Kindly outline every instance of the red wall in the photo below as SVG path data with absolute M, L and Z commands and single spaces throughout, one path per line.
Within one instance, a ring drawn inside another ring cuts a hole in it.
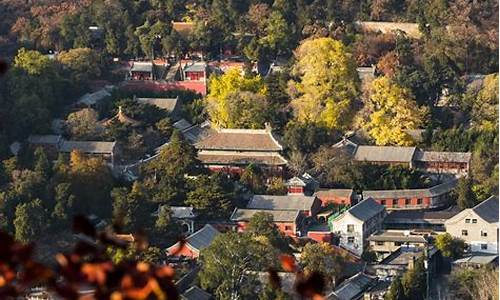
M 179 244 L 177 244 L 170 249 L 169 248 L 168 255 L 174 255 L 179 257 L 181 256 L 193 258 L 193 259 L 198 257 L 198 254 L 191 250 L 186 244 L 182 244 L 182 246 L 179 250 Z
M 184 90 L 190 90 L 199 93 L 204 96 L 207 92 L 207 87 L 205 81 L 180 81 L 164 83 L 161 83 L 157 81 L 126 81 L 123 86 L 123 89 L 130 91 L 139 90 L 146 90 L 158 92 L 169 90 L 177 89 Z
M 311 232 L 308 232 L 307 236 L 311 239 L 318 242 L 323 242 L 330 243 L 333 237 L 333 233 L 329 232 L 315 232 L 309 231 Z
M 296 237 L 296 227 L 295 223 L 273 222 L 280 232 L 281 232 L 285 235 L 291 237 Z M 249 223 L 245 221 L 242 221 L 238 222 L 238 232 L 242 232 L 246 230 L 248 224 Z M 284 227 L 288 226 L 292 229 L 287 229 Z
M 319 194 L 318 193 L 318 198 L 319 198 L 322 204 L 322 206 L 326 206 L 330 203 L 339 204 L 337 205 L 347 204 L 352 205 L 352 199 L 349 197 L 344 197 L 330 196 L 326 196 Z

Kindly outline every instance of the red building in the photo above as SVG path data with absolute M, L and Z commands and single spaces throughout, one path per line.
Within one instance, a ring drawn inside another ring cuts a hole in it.
M 457 183 L 456 179 L 425 189 L 414 189 L 392 190 L 381 190 L 363 191 L 363 198 L 372 198 L 380 204 L 385 206 L 388 209 L 422 209 L 441 208 L 449 205 L 449 193 L 453 190 Z
M 153 62 L 132 62 L 132 64 L 131 68 L 129 72 L 129 79 L 132 80 L 153 80 L 154 78 L 154 73 L 153 71 L 154 67 Z
M 295 195 L 286 195 L 282 196 L 270 195 L 254 195 L 245 208 L 251 209 L 266 210 L 281 210 L 300 211 L 303 216 L 308 217 L 315 217 L 321 208 L 321 203 L 315 196 Z
M 209 246 L 211 243 L 219 233 L 213 226 L 207 224 L 202 228 L 189 236 L 182 242 L 178 242 L 166 249 L 167 255 L 176 257 L 194 259 L 198 258 L 201 250 Z
M 307 173 L 305 173 L 302 175 L 293 177 L 290 179 L 285 183 L 287 187 L 288 193 L 289 194 L 306 194 L 310 195 L 311 194 L 316 190 L 319 185 L 319 181 L 318 183 L 312 176 Z
M 252 209 L 248 209 L 236 208 L 230 218 L 230 220 L 237 223 L 237 230 L 240 232 L 245 231 L 251 218 L 256 214 L 262 212 L 270 214 L 273 216 L 273 222 L 280 232 L 287 236 L 292 237 L 297 237 L 299 232 L 302 230 L 303 222 L 303 217 L 299 210 L 272 210 Z
M 201 62 L 186 62 L 182 68 L 182 80 L 185 81 L 206 81 L 208 73 L 208 70 L 207 63 L 203 61 L 199 61 Z

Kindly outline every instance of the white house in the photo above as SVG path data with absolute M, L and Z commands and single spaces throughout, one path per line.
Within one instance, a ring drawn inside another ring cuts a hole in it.
M 499 228 L 498 226 L 499 216 L 498 212 L 499 208 L 499 201 L 498 196 L 492 196 L 472 208 L 466 209 L 446 221 L 445 224 L 446 231 L 453 236 L 463 239 L 470 247 L 471 252 L 498 253 Z
M 339 236 L 339 245 L 355 254 L 360 256 L 363 252 L 367 243 L 367 238 L 373 233 L 381 229 L 382 222 L 386 215 L 385 207 L 379 204 L 373 198 L 368 198 L 355 205 L 337 217 L 329 220 L 330 226 L 335 234 Z

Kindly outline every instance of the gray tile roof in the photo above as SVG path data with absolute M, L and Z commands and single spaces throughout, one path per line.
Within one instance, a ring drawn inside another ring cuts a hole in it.
M 475 264 L 484 265 L 491 264 L 497 261 L 498 259 L 498 255 L 496 254 L 492 254 L 479 252 L 477 253 L 472 253 L 469 255 L 465 257 L 456 260 L 451 263 L 457 265 L 464 264 Z
M 361 201 L 349 209 L 346 213 L 349 213 L 356 218 L 362 221 L 366 221 L 370 219 L 385 210 L 384 206 L 377 203 L 374 199 L 370 198 L 367 199 L 362 201 Z
M 52 144 L 56 145 L 60 143 L 62 139 L 62 135 L 30 135 L 28 138 L 28 143 L 33 144 Z
M 300 210 L 311 210 L 312 207 L 316 198 L 314 196 L 296 195 L 274 196 L 276 195 L 254 195 L 252 199 L 248 203 L 246 208 L 252 209 L 275 210 L 293 210 L 291 211 Z
M 415 154 L 414 160 L 424 162 L 456 162 L 469 163 L 471 158 L 471 152 L 437 152 L 417 150 Z
M 184 72 L 203 72 L 206 70 L 207 66 L 205 62 L 196 62 L 184 66 Z
M 407 147 L 385 146 L 373 146 L 359 145 L 356 150 L 354 154 L 354 160 L 358 161 L 377 162 L 400 162 L 409 163 L 412 161 L 416 148 L 414 147 Z
M 481 218 L 490 223 L 498 223 L 499 221 L 499 216 L 498 212 L 499 208 L 499 200 L 498 196 L 491 196 L 474 207 L 472 210 L 481 217 Z
M 437 224 L 437 223 L 444 224 L 445 221 L 457 215 L 461 211 L 456 207 L 452 207 L 447 209 L 439 211 L 433 211 L 411 210 L 401 210 L 391 211 L 385 219 L 384 222 L 387 223 L 409 223 L 418 221 L 419 222 L 423 222 Z
M 165 110 L 169 112 L 170 113 L 174 112 L 179 108 L 180 102 L 179 98 L 177 97 L 175 98 L 136 98 L 136 100 L 140 103 L 142 103 L 152 105 Z
M 272 215 L 275 222 L 295 222 L 300 214 L 299 210 L 272 210 L 250 209 L 236 208 L 232 214 L 230 218 L 231 221 L 248 221 L 256 214 L 260 212 L 264 212 Z
M 186 300 L 208 300 L 213 299 L 212 295 L 197 286 L 193 286 L 188 289 L 181 295 L 181 299 Z
M 77 150 L 89 154 L 112 154 L 115 148 L 116 142 L 89 141 L 64 141 L 59 149 L 61 153 L 62 152 L 68 153 L 74 150 Z
M 153 70 L 153 63 L 151 62 L 134 62 L 131 69 L 131 72 L 152 72 Z
M 327 296 L 327 299 L 338 300 L 352 300 L 359 299 L 367 289 L 377 282 L 377 277 L 371 276 L 360 272 L 345 281 L 334 290 L 331 294 Z
M 381 231 L 374 234 L 373 234 L 366 239 L 369 241 L 395 241 L 406 242 L 423 243 L 427 243 L 427 241 L 425 237 L 421 235 L 419 235 L 411 234 L 407 235 L 403 232 L 385 231 Z
M 198 251 L 202 250 L 204 248 L 208 247 L 215 238 L 216 236 L 220 234 L 219 231 L 212 226 L 208 224 L 205 225 L 205 226 L 191 235 L 186 238 L 186 244 L 192 248 Z
M 171 206 L 170 208 L 172 215 L 173 218 L 182 219 L 191 219 L 196 217 L 195 213 L 193 211 L 193 207 L 179 206 Z
M 180 120 L 174 123 L 173 126 L 177 129 L 181 131 L 183 131 L 187 129 L 192 126 L 194 126 L 191 123 L 184 119 L 180 119 Z
M 196 149 L 211 150 L 225 150 L 248 151 L 281 151 L 283 148 L 273 136 L 271 132 L 265 129 L 219 129 L 195 144 Z
M 197 158 L 203 163 L 206 164 L 227 164 L 246 165 L 250 164 L 265 165 L 285 165 L 287 162 L 279 153 L 275 152 L 262 152 L 240 151 L 220 151 L 202 150 L 198 152 Z

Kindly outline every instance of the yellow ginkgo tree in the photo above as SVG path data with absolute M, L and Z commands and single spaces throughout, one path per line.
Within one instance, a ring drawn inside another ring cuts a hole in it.
M 354 102 L 359 94 L 359 79 L 357 74 L 355 62 L 345 46 L 339 41 L 329 38 L 319 38 L 308 40 L 301 44 L 295 52 L 296 62 L 293 68 L 293 74 L 298 80 L 290 82 L 292 101 L 296 120 L 301 123 L 315 123 L 333 129 L 346 129 L 351 121 L 355 111 Z
M 384 76 L 372 81 L 370 97 L 367 104 L 369 113 L 368 120 L 365 121 L 364 127 L 377 145 L 394 145 L 407 146 L 415 144 L 413 140 L 406 130 L 421 128 L 425 121 L 428 110 L 426 107 L 419 107 L 409 91 L 399 86 L 388 78 Z

